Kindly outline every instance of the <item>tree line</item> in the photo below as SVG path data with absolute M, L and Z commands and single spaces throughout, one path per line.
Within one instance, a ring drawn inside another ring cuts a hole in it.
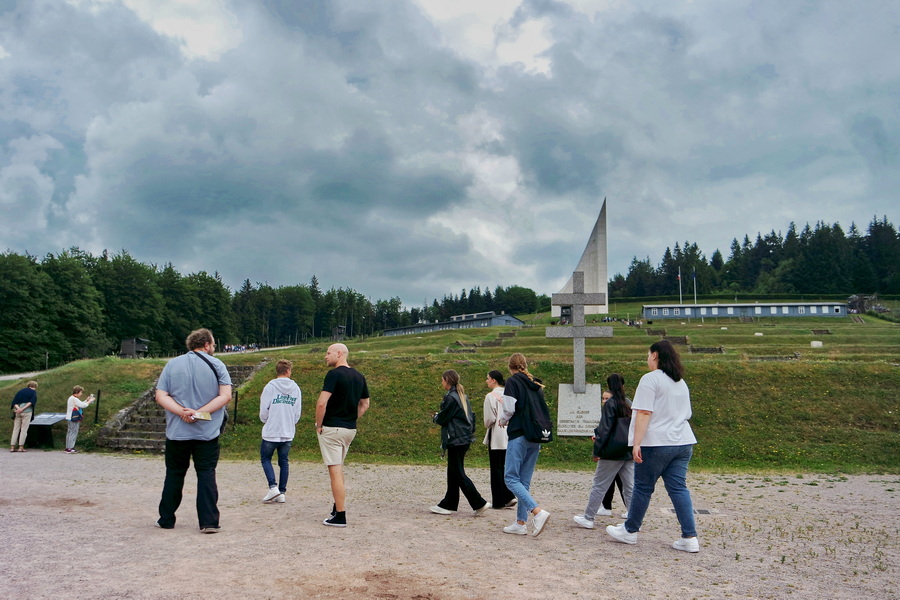
M 348 337 L 369 336 L 390 328 L 448 319 L 451 315 L 490 311 L 527 314 L 549 306 L 549 298 L 519 286 L 481 290 L 477 287 L 421 307 L 405 308 L 399 297 L 374 302 L 351 288 L 322 289 L 314 275 L 309 283 L 276 287 L 247 280 L 233 294 L 216 273 L 201 272 L 183 275 L 170 264 L 160 267 L 139 262 L 126 251 L 96 256 L 75 247 L 57 254 L 49 254 L 41 259 L 8 251 L 0 256 L 0 372 L 17 372 L 56 366 L 72 360 L 116 354 L 122 339 L 139 337 L 149 340 L 150 355 L 163 356 L 183 352 L 185 335 L 194 328 L 208 327 L 215 333 L 220 350 L 227 344 L 271 346 L 294 344 L 315 338 L 328 338 L 339 328 Z
M 766 235 L 758 234 L 753 242 L 747 234 L 740 243 L 734 238 L 727 261 L 717 248 L 708 260 L 696 243 L 685 242 L 666 249 L 659 264 L 654 266 L 648 258 L 641 260 L 634 257 L 626 275 L 616 274 L 608 284 L 611 298 L 678 295 L 679 291 L 679 267 L 683 294 L 693 294 L 695 280 L 698 294 L 706 295 L 742 293 L 763 294 L 834 294 L 838 293 L 885 294 L 899 294 L 900 289 L 900 236 L 893 224 L 884 217 L 880 220 L 873 218 L 864 235 L 853 223 L 846 234 L 839 224 L 816 223 L 813 228 L 807 223 L 800 232 L 792 222 L 785 235 L 772 231 Z
M 201 272 L 183 275 L 170 264 L 161 267 L 136 261 L 127 251 L 96 256 L 75 248 L 40 258 L 8 252 L 0 255 L 0 372 L 15 372 L 54 366 L 73 360 L 117 353 L 121 339 L 139 337 L 149 339 L 151 355 L 182 353 L 186 332 L 201 326 L 213 329 L 220 347 L 226 344 L 273 346 L 299 343 L 314 338 L 329 338 L 339 327 L 347 337 L 369 336 L 390 328 L 447 320 L 454 315 L 492 311 L 519 314 L 550 311 L 550 298 L 520 286 L 464 289 L 419 307 L 404 307 L 399 297 L 374 301 L 349 287 L 322 290 L 315 275 L 308 283 L 276 287 L 247 280 L 233 293 L 216 273 Z M 680 269 L 683 291 L 690 298 L 696 279 L 698 294 L 811 294 L 858 293 L 900 294 L 900 235 L 886 217 L 873 219 L 864 235 L 852 224 L 846 235 L 838 224 L 817 223 L 798 232 L 793 222 L 784 236 L 776 232 L 732 242 L 728 260 L 717 249 L 708 260 L 696 243 L 684 242 L 666 250 L 659 265 L 634 258 L 626 275 L 616 274 L 609 283 L 610 298 L 678 295 Z

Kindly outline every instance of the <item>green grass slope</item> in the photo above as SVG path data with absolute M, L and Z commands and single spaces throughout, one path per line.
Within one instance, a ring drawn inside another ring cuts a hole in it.
M 694 346 L 723 346 L 725 354 L 682 354 L 694 409 L 693 426 L 699 440 L 693 464 L 698 469 L 900 473 L 900 326 L 866 316 L 863 324 L 846 319 L 773 319 L 743 324 L 730 319 L 657 322 L 652 326 L 666 329 L 668 335 L 685 335 Z M 519 329 L 497 328 L 459 330 L 349 342 L 352 364 L 368 377 L 373 407 L 360 422 L 352 453 L 353 462 L 440 464 L 439 430 L 429 419 L 441 402 L 440 374 L 447 368 L 458 370 L 480 419 L 485 375 L 491 368 L 504 371 L 509 354 L 520 350 L 528 357 L 532 373 L 543 379 L 554 417 L 558 385 L 572 380 L 572 341 L 546 339 L 543 325 Z M 267 356 L 271 362 L 256 377 L 239 388 L 238 405 L 230 408 L 235 421 L 223 439 L 223 453 L 226 458 L 257 460 L 261 428 L 257 415 L 259 394 L 266 382 L 274 376 L 274 359 L 285 357 L 295 362 L 293 376 L 303 390 L 303 411 L 291 455 L 300 460 L 319 460 L 313 424 L 315 403 L 326 369 L 323 359 L 326 342 L 289 349 L 220 357 L 229 364 L 254 364 Z M 80 361 L 39 376 L 40 411 L 61 411 L 73 384 L 81 384 L 89 391 L 104 390 L 99 414 L 102 422 L 150 386 L 162 367 L 162 361 L 105 359 L 97 361 Z M 613 338 L 587 341 L 588 382 L 603 382 L 610 372 L 622 372 L 631 392 L 646 369 L 647 346 L 658 338 L 641 329 L 615 323 Z M 543 448 L 542 466 L 571 469 L 592 469 L 590 439 L 563 437 Z M 502 347 L 478 347 L 474 353 L 448 353 L 444 350 L 496 339 L 501 331 L 516 331 L 516 338 L 503 340 Z M 486 467 L 488 453 L 480 443 L 485 429 L 479 424 L 468 463 Z M 96 431 L 91 407 L 80 437 L 84 448 L 90 448 Z M 6 404 L 23 382 L 0 388 L 0 400 Z M 754 357 L 785 357 L 800 353 L 800 359 L 782 362 L 756 362 Z M 12 422 L 5 418 L 0 432 L 8 437 Z M 524 320 L 539 323 L 547 316 L 537 315 Z M 812 340 L 823 341 L 824 348 L 810 348 Z M 828 329 L 828 334 L 812 334 L 812 330 Z

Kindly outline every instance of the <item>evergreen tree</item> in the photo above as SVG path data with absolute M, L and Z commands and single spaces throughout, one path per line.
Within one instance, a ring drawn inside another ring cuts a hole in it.
M 103 356 L 110 347 L 110 340 L 104 336 L 104 318 L 101 302 L 102 298 L 90 276 L 88 269 L 91 256 L 75 247 L 54 256 L 48 254 L 40 264 L 40 270 L 48 275 L 51 283 L 48 293 L 53 299 L 53 309 L 45 313 L 45 317 L 50 319 L 53 328 L 62 336 L 59 361 L 68 361 L 76 359 Z
M 55 331 L 50 319 L 45 315 L 56 314 L 58 301 L 52 299 L 53 284 L 49 276 L 40 270 L 34 258 L 8 252 L 0 255 L 0 340 L 0 372 L 13 372 L 44 368 L 45 364 L 58 365 L 66 359 L 62 356 L 67 350 L 61 334 Z
M 874 217 L 868 228 L 868 234 L 864 245 L 866 254 L 875 271 L 878 282 L 878 292 L 884 294 L 900 294 L 900 238 L 898 232 L 885 216 L 880 222 Z
M 149 339 L 152 353 L 158 353 L 163 349 L 158 339 L 167 339 L 163 327 L 164 301 L 158 285 L 158 274 L 155 267 L 138 262 L 125 249 L 118 254 L 110 257 L 106 251 L 97 259 L 92 262 L 90 275 L 102 296 L 107 326 L 106 336 L 112 340 L 116 348 L 122 339 L 139 337 Z

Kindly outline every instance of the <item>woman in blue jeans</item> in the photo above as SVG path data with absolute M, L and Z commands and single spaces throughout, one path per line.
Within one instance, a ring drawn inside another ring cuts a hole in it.
M 523 422 L 524 405 L 530 392 L 543 396 L 543 383 L 528 372 L 526 358 L 520 353 L 515 353 L 509 358 L 508 366 L 511 376 L 507 379 L 504 394 L 502 414 L 499 420 L 500 427 L 507 427 L 508 441 L 504 473 L 504 478 L 507 488 L 517 497 L 517 520 L 502 529 L 506 534 L 527 535 L 527 520 L 531 515 L 532 525 L 532 536 L 537 536 L 544 530 L 550 515 L 548 511 L 541 509 L 537 502 L 530 494 L 530 486 L 540 450 L 540 444 L 528 440 L 524 437 Z
M 683 379 L 683 369 L 678 353 L 669 340 L 662 340 L 651 345 L 648 353 L 647 364 L 650 371 L 641 378 L 632 403 L 633 416 L 629 436 L 633 446 L 634 470 L 634 485 L 627 519 L 624 524 L 607 527 L 607 533 L 616 540 L 634 545 L 657 481 L 661 477 L 674 507 L 681 529 L 681 537 L 672 544 L 675 549 L 687 552 L 699 552 L 699 547 L 690 492 L 686 485 L 686 474 L 696 439 L 688 422 L 692 414 L 689 390 Z

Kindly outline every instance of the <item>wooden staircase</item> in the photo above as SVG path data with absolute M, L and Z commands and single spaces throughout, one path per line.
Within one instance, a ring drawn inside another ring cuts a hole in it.
M 139 450 L 153 452 L 160 452 L 164 451 L 166 426 L 165 411 L 155 401 L 156 389 L 154 385 L 131 405 L 121 410 L 104 425 L 98 433 L 97 446 L 118 450 Z M 227 366 L 234 389 L 249 379 L 266 364 L 266 360 L 255 366 Z

